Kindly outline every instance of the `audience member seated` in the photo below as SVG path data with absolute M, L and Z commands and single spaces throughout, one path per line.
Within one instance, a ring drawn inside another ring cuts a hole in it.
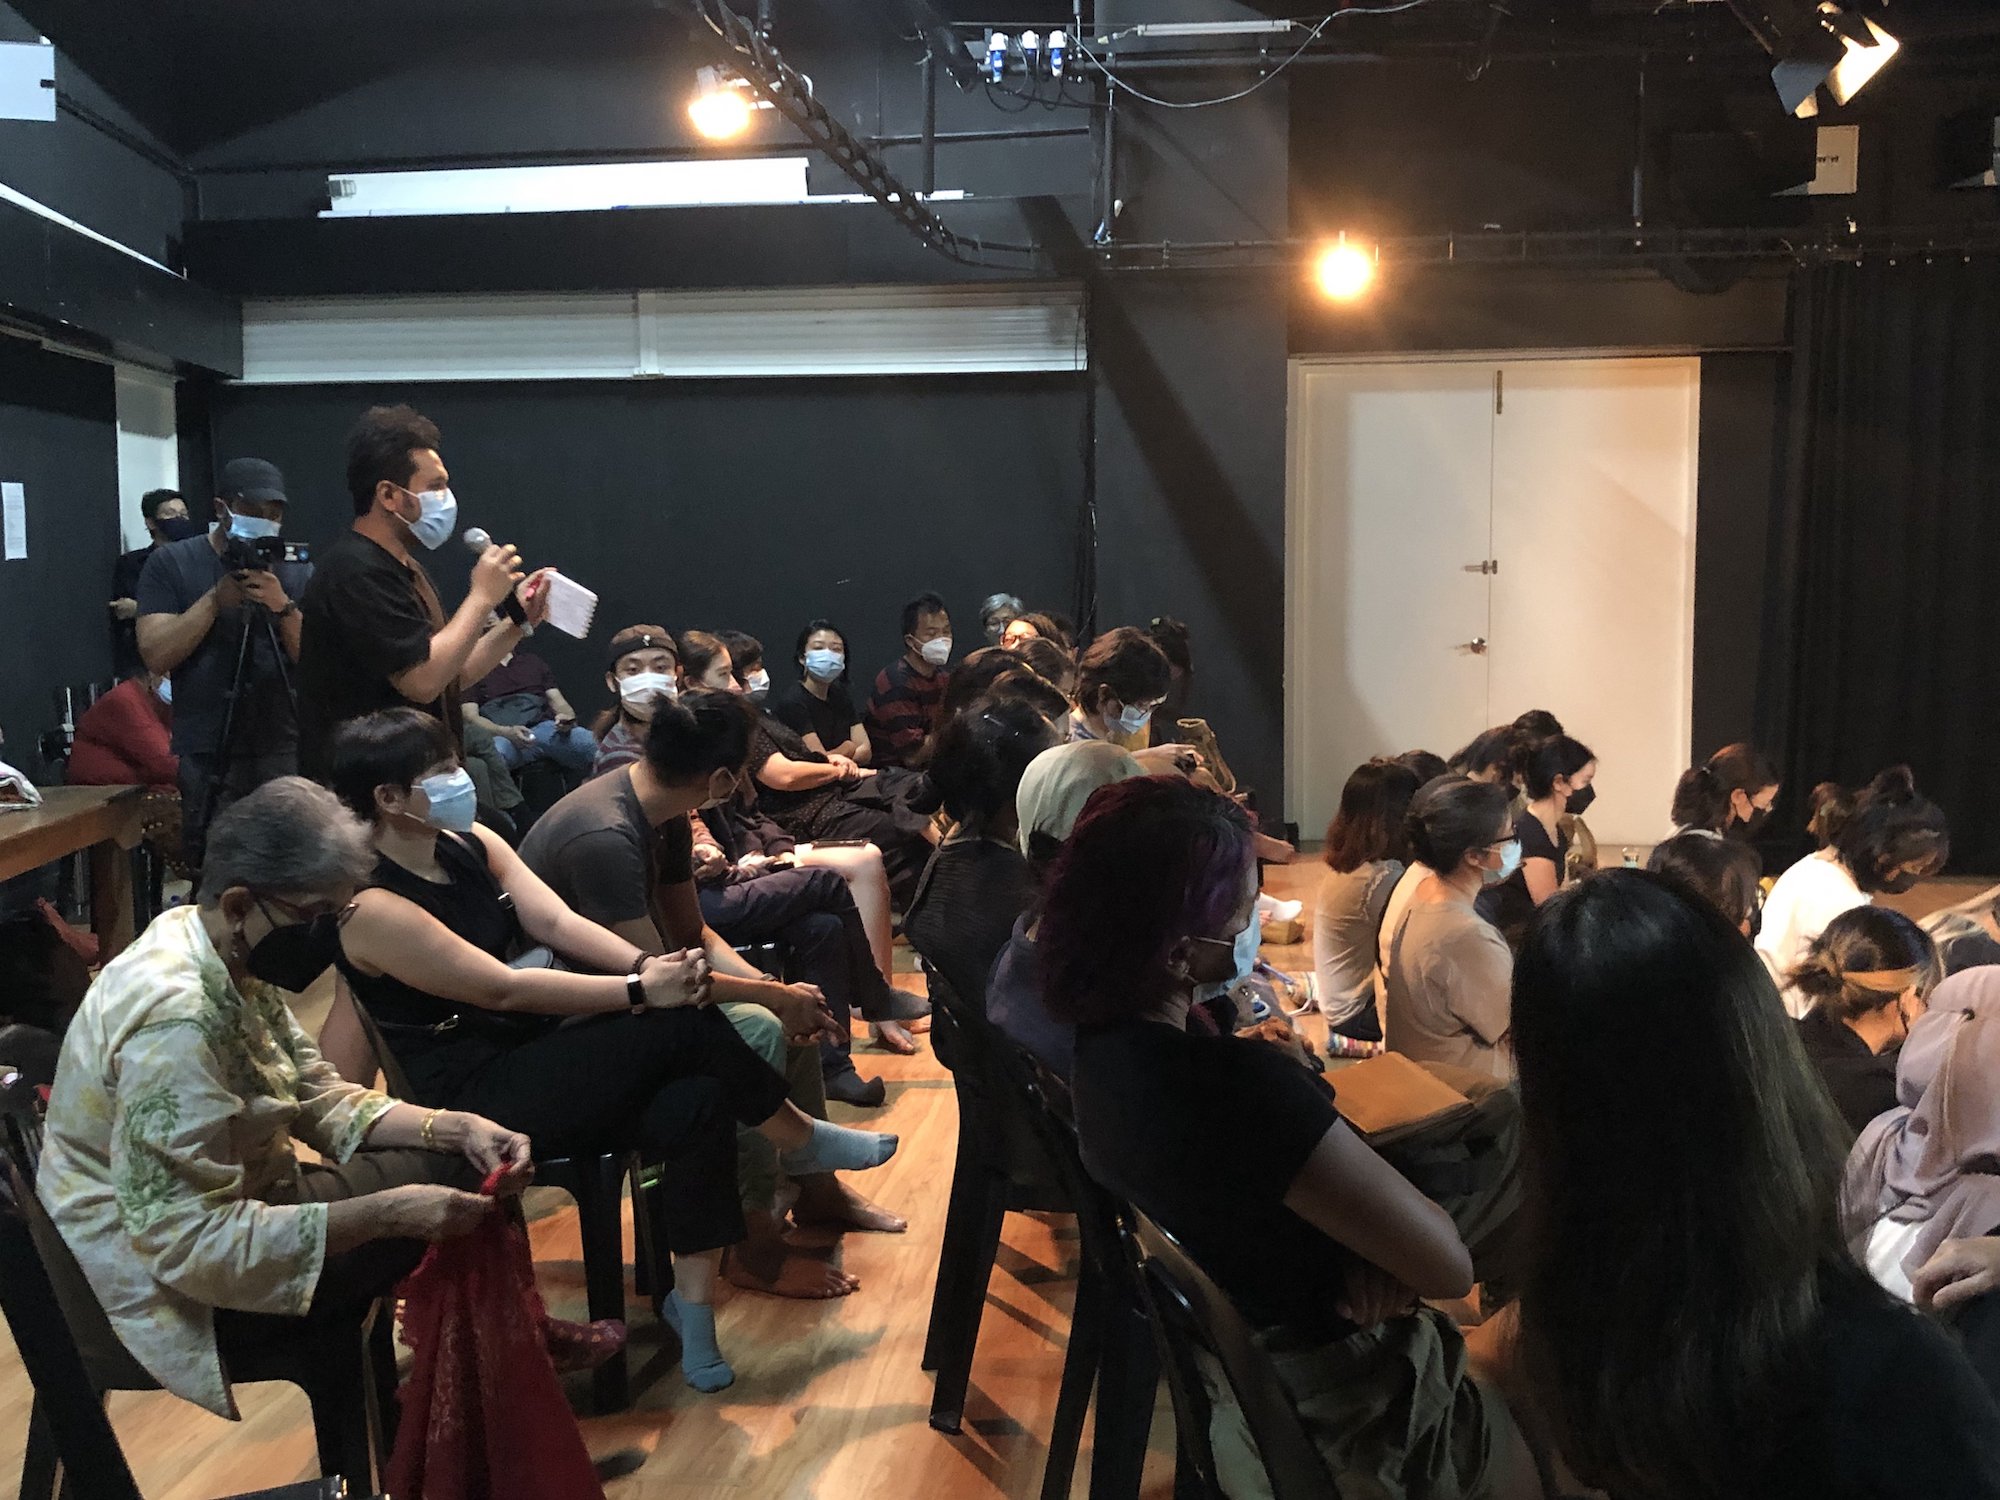
M 1421 1062 L 1445 1063 L 1503 1079 L 1512 1077 L 1513 1065 L 1507 1047 L 1513 962 L 1506 941 L 1475 909 L 1479 893 L 1518 868 L 1519 850 L 1505 792 L 1500 786 L 1448 775 L 1423 786 L 1410 805 L 1406 830 L 1411 854 L 1429 873 L 1418 882 L 1394 927 L 1386 919 L 1379 944 L 1384 978 L 1383 1029 L 1386 1048 Z
M 1449 774 L 1464 776 L 1475 781 L 1500 784 L 1512 790 L 1515 782 L 1515 756 L 1517 737 L 1512 724 L 1485 730 L 1448 760 L 1447 769 Z
M 1479 896 L 1478 911 L 1514 946 L 1537 907 L 1552 897 L 1566 880 L 1572 834 L 1563 824 L 1565 816 L 1581 816 L 1596 796 L 1592 783 L 1597 769 L 1595 754 L 1576 740 L 1559 734 L 1517 754 L 1517 777 L 1527 802 L 1515 818 L 1514 837 L 1520 846 L 1519 866 Z
M 714 634 L 728 652 L 738 687 L 753 705 L 760 705 L 769 697 L 770 678 L 764 664 L 764 649 L 760 640 L 744 632 L 722 628 Z
M 1339 807 L 1326 832 L 1324 857 L 1329 869 L 1318 890 L 1313 932 L 1316 1000 L 1331 1032 L 1364 1040 L 1381 1041 L 1374 982 L 1377 942 L 1390 893 L 1402 876 L 1408 856 L 1407 814 L 1420 785 L 1417 774 L 1398 762 L 1378 759 L 1356 768 L 1344 786 Z
M 895 902 L 906 906 L 933 848 L 932 814 L 936 796 L 922 774 L 899 767 L 863 767 L 844 755 L 820 753 L 770 711 L 757 714 L 750 759 L 758 805 L 793 837 L 819 850 L 831 845 L 872 845 L 879 850 Z
M 1009 625 L 1024 613 L 1024 605 L 1019 597 L 1005 592 L 990 595 L 981 606 L 981 621 L 986 643 L 999 646 Z
M 1740 840 L 1719 837 L 1705 830 L 1677 834 L 1654 847 L 1647 869 L 1677 881 L 1713 906 L 1748 938 L 1754 935 L 1756 917 L 1762 900 L 1761 865 L 1755 850 Z
M 1181 720 L 1190 716 L 1193 690 L 1192 633 L 1184 622 L 1172 616 L 1157 616 L 1150 621 L 1146 633 L 1168 659 L 1171 678 L 1166 700 L 1156 712 L 1149 728 L 1152 744 L 1186 743 L 1179 726 Z
M 171 747 L 171 681 L 165 675 L 143 672 L 120 683 L 89 708 L 77 723 L 75 738 L 65 769 L 65 781 L 72 785 L 141 785 L 165 792 L 177 791 L 179 763 Z
M 672 701 L 678 696 L 679 658 L 674 639 L 660 626 L 640 624 L 626 627 L 615 634 L 609 643 L 606 686 L 617 695 L 617 707 L 603 715 L 596 727 L 599 749 L 590 773 L 594 778 L 642 760 L 646 735 L 657 701 Z
M 1768 820 L 1780 790 L 1779 777 L 1768 759 L 1750 744 L 1740 742 L 1722 748 L 1702 764 L 1684 772 L 1674 792 L 1671 813 L 1675 833 L 1705 832 L 1745 841 L 1755 838 Z
M 597 739 L 577 723 L 577 715 L 555 682 L 551 669 L 540 656 L 522 645 L 501 660 L 500 665 L 468 690 L 462 709 L 468 722 L 482 722 L 494 735 L 496 748 L 511 772 L 545 758 L 578 779 L 589 772 L 598 753 Z
M 1767 897 L 1755 946 L 1778 981 L 1789 1015 L 1803 1016 L 1812 1003 L 1786 980 L 1803 961 L 1810 945 L 1836 915 L 1871 902 L 1876 893 L 1902 894 L 1941 869 L 1949 855 L 1949 831 L 1942 811 L 1918 793 L 1909 768 L 1898 766 L 1882 772 L 1859 793 L 1849 794 L 1823 786 L 1814 790 L 1812 817 L 1826 845 L 1781 873 Z
M 1836 1207 L 1846 1133 L 1784 1018 L 1769 977 L 1728 918 L 1653 875 L 1618 869 L 1580 883 L 1541 909 L 1519 954 L 1514 1019 L 1532 1211 L 1517 1320 L 1495 1319 L 1527 1401 L 1578 1485 L 1619 1497 L 1850 1500 L 2000 1495 L 2000 1413 L 1949 1336 L 1873 1287 L 1843 1243 Z
M 1801 1040 L 1852 1133 L 1857 1135 L 1874 1119 L 1895 1107 L 1897 1062 L 1900 1049 L 1943 975 L 1934 943 L 1914 921 L 1891 909 L 1867 906 L 1850 909 L 1834 919 L 1810 947 L 1802 964 L 1787 978 L 1791 988 L 1811 1001 L 1812 1008 L 1798 1023 Z
M 1922 924 L 1937 945 L 1945 975 L 1952 975 L 1970 968 L 2000 963 L 2000 887 L 1994 887 L 1965 902 L 1942 909 L 1924 920 Z
M 830 758 L 844 758 L 861 767 L 869 764 L 874 750 L 848 689 L 846 644 L 844 634 L 828 619 L 814 619 L 800 632 L 795 656 L 800 678 L 773 693 L 764 710 L 794 732 L 809 748 Z
M 1965 972 L 1938 985 L 1927 1009 L 1910 1027 L 1896 1063 L 1896 1106 L 1866 1125 L 1848 1156 L 1842 1207 L 1851 1249 L 1882 1287 L 1906 1301 L 1914 1300 L 1913 1277 L 1948 1240 L 2000 1234 L 2000 1175 L 1993 1171 L 2000 1147 L 2000 969 L 1988 967 Z
M 655 955 L 571 910 L 503 842 L 471 822 L 469 781 L 458 768 L 445 727 L 417 709 L 395 709 L 348 722 L 336 732 L 332 780 L 347 806 L 371 819 L 377 856 L 371 882 L 340 929 L 339 969 L 354 998 L 376 1022 L 422 1105 L 485 1113 L 527 1133 L 552 1155 L 592 1155 L 636 1149 L 659 1171 L 658 1219 L 677 1268 L 668 1319 L 683 1336 L 683 1374 L 699 1390 L 719 1390 L 734 1378 L 714 1343 L 712 1287 L 722 1251 L 748 1235 L 737 1190 L 734 1125 L 753 1128 L 782 1152 L 788 1171 L 876 1165 L 894 1149 L 894 1138 L 848 1131 L 813 1120 L 787 1100 L 787 1079 L 753 1051 L 708 1000 L 712 979 L 700 949 Z M 510 965 L 509 958 L 532 942 L 573 968 Z
M 855 1010 L 915 1051 L 900 1024 L 929 1014 L 927 1002 L 894 989 L 878 964 L 867 928 L 842 870 L 825 865 L 809 869 L 800 863 L 796 841 L 741 800 L 740 794 L 693 815 L 695 878 L 704 920 L 735 947 L 774 941 L 782 945 L 795 972 L 825 995 L 839 1035 L 820 1041 L 826 1097 L 862 1107 L 879 1107 L 886 1095 L 881 1080 L 860 1078 L 851 1057 L 850 1018 Z M 679 637 L 683 690 L 739 691 L 730 655 L 718 636 L 692 630 Z M 881 887 L 881 915 L 887 919 L 887 888 L 878 853 L 867 848 L 832 852 L 851 868 L 870 863 Z
M 521 846 L 522 861 L 569 907 L 648 953 L 700 950 L 710 965 L 712 1001 L 763 1060 L 787 1076 L 790 1100 L 808 1115 L 824 1119 L 826 1107 L 818 1040 L 835 1026 L 820 992 L 809 984 L 782 984 L 749 964 L 703 921 L 693 877 L 691 812 L 727 800 L 745 775 L 751 712 L 738 695 L 700 691 L 674 702 L 656 701 L 641 760 L 591 780 L 545 814 Z M 824 1297 L 845 1295 L 857 1285 L 821 1252 L 788 1244 L 777 1203 L 779 1166 L 769 1142 L 755 1132 L 738 1131 L 738 1179 L 751 1238 L 725 1259 L 724 1272 L 736 1284 L 785 1296 Z M 908 1225 L 845 1187 L 829 1172 L 800 1177 L 795 1217 L 801 1225 L 899 1232 Z
M 1464 1342 L 1450 1319 L 1418 1299 L 1463 1297 L 1473 1285 L 1472 1259 L 1445 1212 L 1422 1196 L 1338 1117 L 1333 1093 L 1288 1050 L 1240 1037 L 1196 1035 L 1188 1024 L 1195 987 L 1231 976 L 1237 935 L 1253 922 L 1258 887 L 1250 821 L 1229 799 L 1175 778 L 1145 777 L 1104 789 L 1092 799 L 1052 872 L 1039 938 L 1050 1010 L 1077 1026 L 1073 1092 L 1084 1162 L 1094 1176 L 1170 1231 L 1247 1317 L 1340 1494 L 1539 1496 L 1533 1460 L 1502 1400 L 1468 1375 Z M 1218 1401 L 1210 1430 L 1227 1493 L 1267 1494 L 1247 1430 L 1232 1405 Z
M 1038 639 L 1048 641 L 1064 649 L 1073 650 L 1074 642 L 1072 634 L 1061 627 L 1050 615 L 1040 612 L 1025 612 L 1009 623 L 1003 632 L 999 644 L 1010 650 L 1021 649 L 1027 642 Z
M 943 700 L 941 725 L 946 725 L 981 701 L 1002 699 L 1030 704 L 1066 737 L 1066 722 L 1070 707 L 1068 700 L 1054 684 L 1041 677 L 1019 654 L 999 648 L 982 648 L 969 654 L 954 671 Z M 933 746 L 924 750 L 923 763 L 928 765 Z
M 1034 877 L 1018 845 L 1016 796 L 1028 764 L 1057 741 L 1054 728 L 1031 705 L 985 698 L 950 720 L 940 734 L 930 773 L 947 813 L 958 825 L 940 845 L 908 909 L 903 927 L 911 945 L 966 1009 L 985 1014 L 987 977 L 1035 894 Z M 945 1029 L 938 1032 L 940 1058 L 950 1066 L 955 1060 Z
M 941 597 L 927 592 L 910 601 L 902 611 L 903 654 L 879 672 L 862 715 L 877 766 L 913 766 L 927 741 L 936 733 L 942 720 L 941 702 L 951 675 L 948 669 L 952 646 L 951 621 Z
M 414 1269 L 429 1243 L 471 1231 L 494 1205 L 473 1190 L 500 1167 L 513 1193 L 528 1181 L 530 1141 L 476 1114 L 427 1112 L 341 1080 L 298 1026 L 280 990 L 302 991 L 330 962 L 339 924 L 373 862 L 366 829 L 325 788 L 288 776 L 253 790 L 214 819 L 195 901 L 165 912 L 99 974 L 67 1032 L 48 1113 L 36 1189 L 126 1349 L 164 1388 L 221 1416 L 237 1416 L 226 1372 L 232 1350 L 303 1338 L 309 1325 L 354 1320 Z M 295 1136 L 323 1160 L 303 1165 L 294 1153 Z
M 1101 740 L 1139 753 L 1149 745 L 1148 732 L 1153 714 L 1165 700 L 1172 681 L 1170 665 L 1165 655 L 1146 633 L 1133 627 L 1118 627 L 1096 638 L 1079 659 L 1076 706 L 1070 718 L 1069 737 L 1072 741 Z M 1164 746 L 1139 756 L 1149 771 L 1173 770 L 1174 747 Z
M 1130 753 L 1101 741 L 1060 744 L 1039 754 L 1023 773 L 1016 797 L 1018 846 L 1026 857 L 1038 888 L 1044 887 L 1057 856 L 1092 794 L 1099 788 L 1146 774 Z M 1039 911 L 1031 909 L 1018 918 L 986 981 L 987 1019 L 1063 1079 L 1071 1076 L 1075 1041 L 1075 1026 L 1052 1015 L 1045 1001 L 1038 946 Z
M 1008 648 L 1020 657 L 1022 662 L 1068 697 L 1075 693 L 1078 668 L 1076 656 L 1070 649 L 1045 638 L 1036 638 Z

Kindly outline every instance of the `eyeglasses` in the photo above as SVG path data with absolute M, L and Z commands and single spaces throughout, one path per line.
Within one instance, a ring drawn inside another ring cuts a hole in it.
M 266 894 L 255 897 L 260 907 L 273 906 L 296 923 L 309 924 L 325 917 L 332 917 L 336 927 L 344 927 L 357 909 L 357 902 L 351 901 L 340 907 L 309 908 L 297 905 L 275 895 Z M 268 921 L 271 914 L 267 908 L 265 914 Z

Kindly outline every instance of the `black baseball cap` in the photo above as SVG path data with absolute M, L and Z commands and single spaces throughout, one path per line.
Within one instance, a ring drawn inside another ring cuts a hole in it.
M 264 460 L 246 457 L 231 460 L 222 468 L 219 495 L 224 500 L 245 499 L 258 503 L 288 504 L 282 473 L 274 464 Z

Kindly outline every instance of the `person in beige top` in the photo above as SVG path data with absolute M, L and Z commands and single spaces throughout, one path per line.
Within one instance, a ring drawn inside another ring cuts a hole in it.
M 467 1190 L 504 1167 L 502 1193 L 518 1192 L 531 1175 L 529 1139 L 473 1114 L 416 1108 L 340 1079 L 295 1021 L 280 990 L 303 990 L 330 964 L 340 922 L 375 858 L 366 829 L 325 789 L 296 776 L 270 781 L 229 808 L 212 824 L 197 902 L 168 910 L 98 975 L 65 1036 L 47 1118 L 36 1191 L 130 1354 L 169 1391 L 222 1416 L 238 1415 L 223 1369 L 227 1349 L 297 1334 L 292 1320 L 345 1317 L 385 1293 L 416 1266 L 426 1243 L 469 1232 L 496 1202 Z M 301 1165 L 293 1141 L 313 1147 L 329 1164 Z
M 1425 786 L 1410 806 L 1408 832 L 1412 854 L 1428 871 L 1393 930 L 1383 933 L 1385 1047 L 1419 1062 L 1451 1064 L 1505 1080 L 1514 1075 L 1507 1042 L 1511 1009 L 1512 955 L 1503 938 L 1474 908 L 1480 891 L 1510 875 L 1520 859 L 1505 789 L 1459 777 L 1447 777 Z

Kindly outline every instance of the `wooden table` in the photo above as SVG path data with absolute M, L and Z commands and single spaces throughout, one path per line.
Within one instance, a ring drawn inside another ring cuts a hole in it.
M 43 788 L 39 807 L 0 812 L 0 880 L 10 879 L 84 850 L 89 851 L 92 926 L 100 942 L 99 963 L 115 957 L 134 937 L 134 898 L 131 862 L 126 853 L 141 841 L 144 787 L 130 786 Z

